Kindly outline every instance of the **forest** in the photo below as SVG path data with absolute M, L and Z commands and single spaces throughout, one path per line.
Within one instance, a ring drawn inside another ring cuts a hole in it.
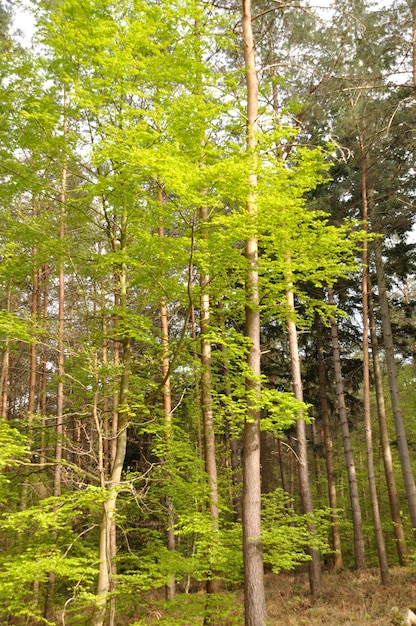
M 20 7 L 12 0 L 0 0 L 0 624 L 7 626 L 189 626 L 271 626 L 307 624 L 414 624 L 416 565 L 416 489 L 414 480 L 416 440 L 416 241 L 415 228 L 416 0 L 310 0 L 35 0 L 24 5 L 35 23 L 30 39 L 19 31 Z M 363 614 L 342 616 L 329 608 L 346 587 L 363 605 Z M 326 606 L 316 622 L 301 611 Z M 286 603 L 280 622 L 275 614 Z

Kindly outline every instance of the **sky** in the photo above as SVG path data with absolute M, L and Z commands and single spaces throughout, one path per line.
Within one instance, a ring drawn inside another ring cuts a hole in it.
M 29 45 L 34 33 L 34 26 L 35 22 L 34 18 L 32 14 L 29 10 L 24 10 L 23 6 L 14 6 L 14 29 L 22 30 L 22 43 Z
M 29 8 L 25 10 L 24 8 L 25 4 L 24 0 L 16 6 L 14 6 L 14 27 L 22 32 L 22 44 L 29 46 L 35 30 L 34 26 L 35 22 L 34 18 Z M 333 0 L 310 0 L 308 4 L 312 7 L 318 7 L 324 9 L 332 4 Z

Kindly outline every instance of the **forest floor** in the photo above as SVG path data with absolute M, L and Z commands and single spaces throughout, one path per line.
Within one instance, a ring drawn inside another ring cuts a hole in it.
M 321 597 L 315 601 L 310 595 L 307 574 L 303 572 L 296 574 L 267 574 L 265 579 L 268 622 L 268 626 L 399 626 L 405 623 L 400 616 L 410 607 L 416 606 L 416 569 L 391 568 L 389 585 L 381 586 L 377 570 L 369 569 L 364 572 L 344 571 L 339 573 L 327 572 L 323 573 L 323 592 Z M 150 602 L 147 606 L 146 617 L 135 624 L 178 626 L 198 625 L 203 623 L 202 613 L 206 600 L 205 594 L 196 593 L 192 594 L 178 594 L 172 604 L 164 605 Z M 216 626 L 243 626 L 243 591 L 239 589 L 233 594 L 221 594 L 214 610 L 216 616 L 212 622 Z
M 399 616 L 407 609 L 416 605 L 416 571 L 402 568 L 391 569 L 389 584 L 384 586 L 380 584 L 379 574 L 377 570 L 368 570 L 364 572 L 346 571 L 339 573 L 327 572 L 323 574 L 323 594 L 318 600 L 313 600 L 310 595 L 307 575 L 266 575 L 267 611 L 271 626 L 362 626 L 399 626 L 403 623 Z

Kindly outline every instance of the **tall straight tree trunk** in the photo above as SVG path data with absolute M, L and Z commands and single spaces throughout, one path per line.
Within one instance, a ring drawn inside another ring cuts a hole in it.
M 6 339 L 3 352 L 2 359 L 0 381 L 1 405 L 1 411 L 0 415 L 3 419 L 7 419 L 8 415 L 9 391 L 9 382 L 10 360 L 10 353 L 9 340 Z M 6 296 L 6 309 L 9 313 L 11 309 L 11 289 L 8 285 Z
M 7 419 L 8 413 L 8 398 L 9 376 L 10 352 L 8 341 L 6 341 L 5 346 L 2 357 L 2 362 L 0 383 L 1 397 L 1 416 L 3 419 Z
M 416 489 L 405 427 L 401 408 L 394 349 L 393 337 L 391 328 L 390 313 L 382 254 L 382 243 L 378 236 L 373 243 L 373 247 L 376 270 L 381 321 L 382 321 L 383 339 L 386 357 L 390 395 L 394 420 L 397 444 L 410 517 L 414 533 L 416 534 Z M 376 211 L 372 210 L 373 231 L 381 233 L 381 223 Z
M 340 570 L 343 566 L 343 562 L 337 508 L 337 499 L 336 486 L 334 476 L 332 446 L 332 439 L 330 425 L 326 386 L 325 364 L 322 335 L 322 324 L 318 315 L 316 315 L 316 329 L 319 378 L 319 386 L 324 448 L 329 503 L 331 511 L 331 523 L 332 545 L 334 556 L 334 566 L 335 570 Z
M 405 566 L 408 564 L 408 554 L 400 509 L 400 505 L 396 485 L 387 422 L 384 399 L 383 380 L 378 349 L 378 342 L 371 298 L 371 289 L 369 289 L 370 294 L 369 305 L 369 313 L 372 357 L 378 418 L 382 456 L 389 500 L 393 528 L 398 556 L 400 565 Z
M 207 272 L 202 272 L 200 276 L 200 285 L 201 289 L 200 302 L 201 355 L 201 366 L 202 370 L 201 381 L 202 416 L 203 420 L 205 465 L 209 483 L 209 504 L 214 542 L 219 530 L 218 489 L 215 437 L 213 410 L 211 371 L 212 367 L 211 356 L 211 343 L 209 339 L 210 309 L 210 301 L 209 290 L 210 277 Z M 202 234 L 202 238 L 206 239 L 206 227 L 209 213 L 207 207 L 203 206 L 200 209 L 200 218 Z M 207 593 L 219 593 L 219 580 L 215 578 L 215 572 L 211 572 L 212 576 L 207 582 Z
M 33 341 L 30 346 L 29 357 L 29 378 L 28 401 L 27 411 L 28 423 L 28 432 L 30 445 L 33 445 L 33 425 L 35 409 L 36 395 L 37 371 L 38 346 L 37 341 Z M 37 250 L 35 245 L 32 249 L 32 282 L 31 305 L 31 321 L 32 329 L 35 329 L 38 312 L 39 288 L 39 271 L 37 267 Z M 27 507 L 28 483 L 29 482 L 25 481 L 22 488 L 21 507 L 23 511 Z M 36 210 L 34 206 L 33 211 L 33 216 L 36 217 Z
M 36 392 L 38 347 L 37 342 L 33 341 L 30 347 L 29 366 L 29 382 L 28 405 L 28 412 L 29 432 L 31 429 L 35 412 Z M 38 314 L 39 290 L 39 283 L 40 273 L 37 266 L 36 259 L 37 252 L 35 245 L 32 250 L 33 262 L 33 278 L 31 302 L 31 317 L 32 325 L 35 326 Z
M 67 178 L 67 135 L 68 135 L 66 110 L 67 106 L 67 94 L 66 87 L 64 87 L 63 100 L 63 125 L 64 149 L 61 179 L 60 202 L 59 233 L 59 240 L 61 244 L 58 284 L 58 317 L 57 340 L 57 374 L 58 378 L 56 400 L 56 423 L 55 432 L 56 436 L 54 480 L 53 487 L 53 495 L 58 498 L 61 494 L 62 477 L 63 440 L 64 428 L 63 422 L 64 402 L 64 367 L 65 363 L 64 348 L 65 320 L 65 275 L 63 255 L 63 249 L 66 227 Z M 45 602 L 44 615 L 46 619 L 52 620 L 56 578 L 54 572 L 50 572 Z
M 109 408 L 108 385 L 108 381 L 106 376 L 103 381 L 103 409 L 102 407 L 103 415 L 103 445 L 104 467 L 108 473 L 110 465 L 109 442 L 110 437 L 109 432 Z M 102 318 L 101 322 L 102 338 L 102 350 L 101 354 L 102 358 L 102 362 L 104 369 L 107 367 L 108 359 L 108 337 L 107 318 L 105 302 L 105 291 L 103 283 L 101 281 L 101 304 Z
M 307 448 L 306 425 L 303 416 L 299 416 L 296 422 L 298 468 L 299 485 L 303 514 L 313 514 L 313 504 L 310 483 Z M 295 314 L 294 297 L 293 291 L 290 288 L 286 293 L 286 297 L 289 313 L 287 324 L 291 367 L 293 390 L 296 399 L 303 403 L 303 391 L 296 325 L 292 316 Z M 321 568 L 319 551 L 315 549 L 309 549 L 311 559 L 308 564 L 309 568 L 309 576 L 310 588 L 312 595 L 316 597 L 320 595 L 322 591 L 321 574 Z M 310 526 L 309 530 L 312 535 L 317 531 L 314 527 Z
M 197 445 L 198 455 L 200 459 L 203 459 L 202 427 L 201 424 L 201 400 L 200 379 L 198 367 L 195 367 L 196 374 L 194 378 L 195 398 L 195 412 L 197 420 L 196 426 L 197 432 Z M 194 346 L 197 346 L 197 336 L 194 305 L 191 305 L 191 332 Z M 200 359 L 196 349 L 193 350 L 193 359 L 195 364 L 200 362 Z
M 381 582 L 386 585 L 388 581 L 388 565 L 384 537 L 382 529 L 374 467 L 370 397 L 369 354 L 369 344 L 368 339 L 369 333 L 368 300 L 368 214 L 367 187 L 367 162 L 365 150 L 360 136 L 362 197 L 363 219 L 365 236 L 363 241 L 362 264 L 362 304 L 363 326 L 363 397 L 364 419 L 366 446 L 367 470 L 374 531 L 376 541 L 379 563 Z
M 45 436 L 45 431 L 47 416 L 47 352 L 46 345 L 42 343 L 40 359 L 41 364 L 40 381 L 40 390 L 38 398 L 38 413 L 40 413 L 42 417 L 41 442 L 40 445 L 40 458 L 39 462 L 41 467 L 43 467 L 46 461 Z M 48 288 L 48 283 L 49 273 L 48 266 L 44 265 L 41 270 L 42 290 L 42 295 L 43 299 L 42 306 L 43 323 L 45 326 L 48 318 L 48 297 L 49 293 Z
M 163 393 L 163 406 L 167 440 L 168 446 L 170 449 L 172 436 L 172 415 L 171 388 L 169 372 L 169 328 L 166 298 L 162 297 L 159 307 L 160 311 L 161 336 L 162 352 L 162 375 L 164 382 L 162 393 Z M 176 546 L 174 527 L 174 516 L 172 495 L 168 494 L 167 499 L 168 526 L 167 533 L 167 546 L 169 551 L 174 551 Z M 158 203 L 161 213 L 158 230 L 159 237 L 163 239 L 165 236 L 162 214 L 163 200 L 163 187 L 158 183 Z M 176 590 L 175 585 L 175 576 L 172 576 L 165 587 L 166 598 L 169 599 L 173 598 Z
M 243 457 L 243 502 L 242 511 L 244 576 L 245 626 L 265 626 L 266 616 L 262 548 L 261 547 L 261 487 L 260 464 L 260 416 L 259 403 L 261 390 L 260 385 L 260 324 L 258 278 L 258 242 L 256 230 L 257 207 L 256 202 L 257 178 L 257 158 L 256 160 L 258 125 L 258 80 L 256 70 L 254 42 L 252 28 L 251 0 L 243 0 L 242 11 L 243 42 L 247 95 L 247 148 L 249 159 L 247 211 L 249 218 L 253 223 L 253 234 L 245 240 L 245 256 L 247 260 L 245 320 L 245 334 L 250 340 L 251 344 L 248 356 L 248 365 L 252 375 L 246 379 L 247 407 L 247 416 L 244 428 Z
M 355 564 L 357 569 L 362 569 L 366 568 L 365 548 L 362 523 L 362 519 L 358 488 L 355 463 L 351 443 L 350 433 L 347 416 L 342 375 L 339 344 L 337 325 L 335 319 L 331 324 L 331 333 L 334 365 L 335 383 L 336 388 L 337 406 L 341 430 L 348 480 L 352 516 L 354 540 L 354 550 Z M 334 300 L 332 288 L 328 288 L 328 298 L 329 304 L 334 305 Z
M 58 296 L 58 322 L 57 345 L 57 374 L 58 378 L 57 395 L 56 437 L 55 458 L 54 489 L 54 495 L 58 497 L 61 493 L 62 470 L 63 430 L 64 390 L 64 359 L 65 305 L 65 278 L 63 257 L 61 257 L 59 271 Z M 65 151 L 63 159 L 60 200 L 60 223 L 59 238 L 62 248 L 65 237 L 67 189 L 67 165 L 66 144 L 68 131 L 66 111 L 67 105 L 67 97 L 66 88 L 64 88 L 64 98 L 63 102 L 64 116 L 64 126 L 63 130 L 65 146 Z M 61 248 L 61 256 L 63 252 Z

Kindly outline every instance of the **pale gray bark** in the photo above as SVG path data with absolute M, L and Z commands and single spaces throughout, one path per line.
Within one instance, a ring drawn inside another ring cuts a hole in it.
M 381 449 L 390 507 L 393 529 L 400 566 L 406 566 L 408 562 L 408 554 L 400 509 L 399 499 L 396 486 L 391 448 L 390 446 L 384 398 L 383 380 L 378 349 L 378 342 L 374 317 L 371 302 L 371 290 L 370 290 L 369 313 L 374 380 L 379 428 Z
M 374 467 L 373 442 L 372 432 L 370 398 L 369 355 L 369 343 L 368 338 L 369 332 L 368 309 L 368 239 L 365 235 L 362 251 L 362 304 L 363 326 L 363 399 L 367 468 L 372 516 L 379 563 L 381 582 L 386 585 L 388 581 L 388 567 L 387 556 L 381 520 Z M 362 161 L 362 174 L 361 178 L 362 186 L 362 204 L 364 231 L 367 236 L 368 230 L 367 174 L 365 151 L 360 138 L 360 142 Z
M 383 341 L 385 350 L 391 401 L 395 427 L 397 444 L 409 512 L 414 532 L 416 533 L 416 489 L 403 416 L 401 408 L 394 349 L 394 342 L 391 328 L 390 313 L 384 269 L 381 238 L 377 236 L 373 243 L 373 247 L 376 269 L 381 321 L 382 321 Z M 381 233 L 380 220 L 374 211 L 372 217 L 373 230 Z
M 169 372 L 169 329 L 167 305 L 165 296 L 160 300 L 160 315 L 161 333 L 162 355 L 162 376 L 164 381 L 163 390 L 163 405 L 168 447 L 168 455 L 170 454 L 169 447 L 171 445 L 172 433 L 172 415 L 171 388 Z M 167 495 L 167 519 L 168 523 L 167 536 L 167 546 L 170 551 L 174 551 L 176 547 L 176 543 L 174 527 L 174 506 L 171 494 Z M 175 595 L 176 589 L 175 576 L 172 576 L 165 586 L 166 599 L 172 599 Z M 161 209 L 163 205 L 163 190 L 160 184 L 158 186 L 158 204 Z M 159 219 L 159 237 L 164 238 L 165 233 L 162 216 Z
M 306 423 L 301 414 L 296 421 L 297 449 L 299 485 L 303 514 L 313 514 L 313 505 L 309 474 L 306 431 Z M 294 295 L 292 290 L 286 291 L 286 297 L 290 316 L 287 322 L 293 391 L 296 399 L 303 403 L 303 391 L 296 325 L 292 316 L 295 314 L 294 299 Z M 309 570 L 309 575 L 310 589 L 313 596 L 318 596 L 322 593 L 321 568 L 319 551 L 309 547 L 309 552 L 311 559 L 308 564 Z M 311 525 L 308 529 L 312 536 L 316 533 L 316 529 Z
M 64 393 L 64 343 L 65 321 L 64 317 L 65 301 L 65 276 L 63 259 L 60 260 L 59 275 L 58 298 L 58 322 L 57 345 L 57 375 L 58 379 L 57 394 L 56 437 L 55 460 L 54 485 L 53 496 L 59 496 L 61 492 L 62 460 Z M 67 173 L 67 156 L 65 151 L 63 162 L 61 180 L 60 203 L 60 225 L 59 238 L 62 243 L 65 237 L 66 217 Z M 64 127 L 63 132 L 65 143 L 66 143 L 68 131 L 66 114 L 67 100 L 66 90 L 64 88 L 64 98 L 63 102 L 64 118 Z
M 362 519 L 358 488 L 355 463 L 352 448 L 344 393 L 344 389 L 341 366 L 338 332 L 336 321 L 334 319 L 331 324 L 331 332 L 334 366 L 334 370 L 338 413 L 341 429 L 348 480 L 352 516 L 354 539 L 354 548 L 355 564 L 357 569 L 362 569 L 366 568 L 365 548 L 362 524 Z M 328 299 L 330 304 L 334 304 L 333 292 L 330 287 L 328 290 Z
M 214 542 L 219 529 L 218 490 L 215 438 L 213 408 L 211 372 L 212 365 L 211 354 L 211 343 L 209 339 L 210 309 L 210 298 L 209 293 L 210 275 L 205 272 L 200 275 L 201 294 L 200 299 L 201 356 L 201 365 L 202 371 L 201 382 L 202 415 L 204 438 L 205 468 L 208 476 L 209 488 L 209 504 Z M 215 572 L 211 572 L 212 578 L 207 581 L 207 593 L 215 593 L 219 592 L 219 580 L 215 578 Z M 208 218 L 208 211 L 207 207 L 200 207 L 200 214 L 202 237 L 206 237 L 206 225 Z

